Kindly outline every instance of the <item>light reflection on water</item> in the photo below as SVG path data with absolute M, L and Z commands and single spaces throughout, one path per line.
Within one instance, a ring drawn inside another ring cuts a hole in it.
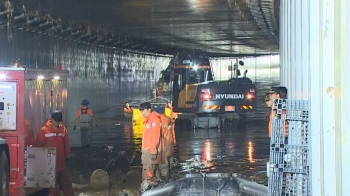
M 206 140 L 205 143 L 203 151 L 203 153 L 202 157 L 203 161 L 211 161 L 212 159 L 211 144 L 209 140 Z
M 249 159 L 248 159 L 250 163 L 254 163 L 255 162 L 254 157 L 254 149 L 253 144 L 250 140 L 249 142 L 248 149 L 248 153 Z

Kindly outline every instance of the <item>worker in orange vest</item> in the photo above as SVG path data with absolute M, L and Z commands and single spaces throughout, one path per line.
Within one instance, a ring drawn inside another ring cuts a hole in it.
M 76 130 L 76 125 L 79 119 L 80 123 L 81 141 L 82 148 L 83 147 L 89 148 L 91 144 L 92 130 L 92 122 L 93 120 L 97 128 L 98 127 L 98 123 L 97 125 L 92 109 L 88 107 L 89 103 L 85 98 L 81 103 L 82 107 L 78 110 L 75 120 L 75 124 L 73 128 L 73 130 Z
M 176 142 L 175 127 L 175 122 L 178 117 L 178 114 L 177 113 L 173 111 L 173 107 L 171 102 L 170 101 L 167 105 L 167 106 L 171 111 L 171 123 L 172 129 L 171 129 L 173 134 L 172 134 L 173 136 L 174 146 L 176 146 Z
M 128 122 L 129 121 L 132 119 L 133 109 L 130 105 L 130 104 L 129 102 L 125 102 L 124 110 L 124 114 Z
M 67 164 L 70 158 L 70 145 L 67 130 L 61 123 L 62 121 L 62 113 L 59 111 L 55 111 L 51 114 L 52 119 L 46 122 L 39 132 L 35 142 L 36 147 L 56 147 L 56 182 L 59 186 L 59 187 L 63 192 L 66 196 L 74 196 L 73 187 L 72 189 L 72 184 L 69 179 L 68 173 Z M 52 187 L 49 191 L 51 196 L 56 196 L 56 189 Z
M 174 147 L 175 141 L 173 133 L 173 128 L 172 123 L 170 118 L 164 114 L 160 114 L 159 116 L 161 123 L 161 130 L 164 148 L 164 163 L 159 165 L 160 176 L 157 172 L 159 178 L 162 177 L 169 181 L 170 178 L 170 172 L 172 168 L 173 163 Z
M 270 93 L 270 99 L 267 105 L 271 107 L 272 109 L 270 115 L 268 128 L 269 132 L 269 137 L 273 136 L 272 135 L 272 124 L 273 119 L 276 115 L 276 108 L 272 108 L 273 106 L 274 101 L 277 99 L 286 99 L 287 97 L 287 88 L 285 87 L 271 87 L 270 90 L 269 95 Z M 287 142 L 288 132 L 288 124 L 286 124 L 285 127 L 285 134 L 286 140 Z
M 161 125 L 159 117 L 159 114 L 151 110 L 151 105 L 149 102 L 145 102 L 140 105 L 140 109 L 142 116 L 146 118 L 145 123 L 145 128 L 142 139 L 142 145 L 141 150 L 142 154 L 141 159 L 143 165 L 142 176 L 143 181 L 153 178 L 151 177 L 156 177 L 156 172 L 158 168 L 159 164 L 165 163 L 163 155 L 164 155 L 161 134 Z

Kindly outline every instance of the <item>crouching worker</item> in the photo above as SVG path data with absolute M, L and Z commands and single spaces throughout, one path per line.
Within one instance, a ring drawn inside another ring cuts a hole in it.
M 156 177 L 156 172 L 158 168 L 159 164 L 163 164 L 164 160 L 163 155 L 164 155 L 161 134 L 161 126 L 159 116 L 159 114 L 151 110 L 151 105 L 148 101 L 140 105 L 140 109 L 142 116 L 146 118 L 145 123 L 145 128 L 142 139 L 142 146 L 141 150 L 142 154 L 141 159 L 143 167 L 142 174 L 142 181 L 148 180 L 152 178 L 152 177 Z
M 46 122 L 39 132 L 35 142 L 36 147 L 56 147 L 56 183 L 66 196 L 74 196 L 73 187 L 72 189 L 72 184 L 69 179 L 68 172 L 67 163 L 70 157 L 70 145 L 67 130 L 64 126 L 60 124 L 62 121 L 62 113 L 59 111 L 54 111 L 51 115 L 52 119 Z M 56 193 L 57 190 L 55 188 L 51 188 L 49 191 L 50 196 L 59 196 Z
M 173 128 L 172 123 L 170 118 L 164 114 L 160 114 L 159 116 L 161 123 L 161 132 L 163 141 L 164 149 L 164 163 L 159 165 L 160 176 L 156 176 L 160 178 L 165 178 L 165 180 L 169 180 L 170 178 L 170 172 L 172 168 L 173 163 L 174 145 L 175 140 L 174 142 Z

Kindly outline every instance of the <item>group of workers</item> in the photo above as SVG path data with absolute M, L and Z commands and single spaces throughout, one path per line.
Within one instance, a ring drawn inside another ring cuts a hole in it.
M 149 180 L 158 181 L 170 179 L 170 171 L 172 167 L 175 142 L 176 143 L 174 129 L 175 118 L 164 115 L 151 110 L 152 106 L 148 101 L 140 105 L 140 110 L 142 115 L 145 119 L 145 128 L 142 140 L 142 146 L 141 150 L 142 154 L 141 160 L 143 165 L 142 176 L 142 181 Z M 47 121 L 45 125 L 40 130 L 36 138 L 34 146 L 39 147 L 56 147 L 56 182 L 62 192 L 67 196 L 74 196 L 74 192 L 68 174 L 68 165 L 70 157 L 70 146 L 67 129 L 62 124 L 62 112 L 57 110 L 51 114 L 51 119 Z M 92 123 L 93 122 L 98 126 L 94 117 L 93 111 L 88 107 L 89 103 L 85 98 L 81 103 L 82 107 L 78 111 L 75 120 L 75 124 L 72 130 L 76 130 L 76 125 L 80 120 L 81 143 L 83 147 L 88 147 L 91 145 Z M 133 109 L 128 102 L 126 102 L 124 112 L 129 115 L 126 117 L 132 116 Z M 49 191 L 50 196 L 60 195 L 57 188 L 51 188 Z
M 152 110 L 152 106 L 150 102 L 145 102 L 140 105 L 139 109 L 142 115 L 145 119 L 145 128 L 142 139 L 142 145 L 141 150 L 142 154 L 141 158 L 143 167 L 142 170 L 142 181 L 149 180 L 158 181 L 170 179 L 170 171 L 172 167 L 175 142 L 176 142 L 174 130 L 175 118 L 173 115 L 169 117 L 164 114 L 160 114 Z M 35 147 L 56 147 L 57 154 L 56 181 L 60 188 L 66 196 L 74 196 L 72 185 L 69 179 L 67 166 L 70 158 L 70 147 L 67 130 L 62 124 L 62 113 L 59 111 L 54 111 L 51 115 L 51 119 L 41 128 L 35 141 Z M 82 106 L 77 113 L 73 130 L 76 130 L 76 125 L 80 120 L 81 141 L 82 147 L 88 147 L 91 145 L 92 121 L 98 126 L 95 120 L 92 110 L 88 107 L 89 103 L 85 98 L 81 104 Z M 276 108 L 273 108 L 275 99 L 287 99 L 287 89 L 284 87 L 271 87 L 269 92 L 265 96 L 265 102 L 267 106 L 271 108 L 270 118 L 268 126 L 269 134 L 270 138 L 272 135 L 272 122 L 273 118 L 276 114 Z M 128 121 L 132 116 L 133 109 L 127 101 L 124 108 L 124 114 Z M 50 196 L 58 195 L 55 189 L 50 189 Z M 288 127 L 286 124 L 286 139 L 288 136 Z
M 143 167 L 142 172 L 142 181 L 148 180 L 157 181 L 166 180 L 170 179 L 170 171 L 172 167 L 174 151 L 175 141 L 175 137 L 174 128 L 175 118 L 166 116 L 165 114 L 160 114 L 152 110 L 152 106 L 150 102 L 145 102 L 140 105 L 140 110 L 142 115 L 145 119 L 145 128 L 142 139 L 142 145 L 141 150 L 142 154 L 141 159 Z
M 170 177 L 170 171 L 172 167 L 173 160 L 174 148 L 176 142 L 174 130 L 174 126 L 176 115 L 172 111 L 170 117 L 165 114 L 161 114 L 156 111 L 152 110 L 152 106 L 150 102 L 145 102 L 140 105 L 139 109 L 142 115 L 145 119 L 145 128 L 142 139 L 142 148 L 141 146 L 142 157 L 141 158 L 143 167 L 142 174 L 142 181 L 149 180 L 157 181 L 160 180 L 168 180 Z M 124 108 L 124 114 L 128 122 L 132 118 L 133 110 L 129 102 L 126 102 Z M 171 103 L 167 103 L 167 107 L 171 109 Z

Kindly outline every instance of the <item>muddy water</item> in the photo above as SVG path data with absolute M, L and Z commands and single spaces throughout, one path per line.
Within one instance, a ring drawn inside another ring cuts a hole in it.
M 263 81 L 257 85 L 259 90 L 257 93 L 258 105 L 257 112 L 247 118 L 247 125 L 246 130 L 234 130 L 229 128 L 224 130 L 219 131 L 216 129 L 180 130 L 176 132 L 177 143 L 173 174 L 174 179 L 182 177 L 186 173 L 212 172 L 237 173 L 243 176 L 249 177 L 263 184 L 267 185 L 266 172 L 266 165 L 269 155 L 269 140 L 267 132 L 268 115 L 270 110 L 266 107 L 263 101 L 263 96 L 273 84 L 268 84 Z M 100 126 L 93 131 L 92 147 L 88 149 L 82 148 L 72 148 L 72 155 L 70 169 L 71 178 L 74 183 L 83 184 L 88 184 L 90 175 L 97 168 L 105 169 L 110 174 L 111 182 L 111 189 L 98 193 L 87 188 L 76 191 L 77 195 L 116 195 L 118 191 L 122 190 L 126 187 L 125 178 L 126 172 L 133 168 L 140 171 L 139 152 L 141 145 L 142 129 L 132 129 L 132 124 L 123 120 L 122 112 L 112 109 L 96 116 Z M 134 160 L 131 169 L 127 163 L 125 163 L 121 157 L 125 157 L 129 160 Z

